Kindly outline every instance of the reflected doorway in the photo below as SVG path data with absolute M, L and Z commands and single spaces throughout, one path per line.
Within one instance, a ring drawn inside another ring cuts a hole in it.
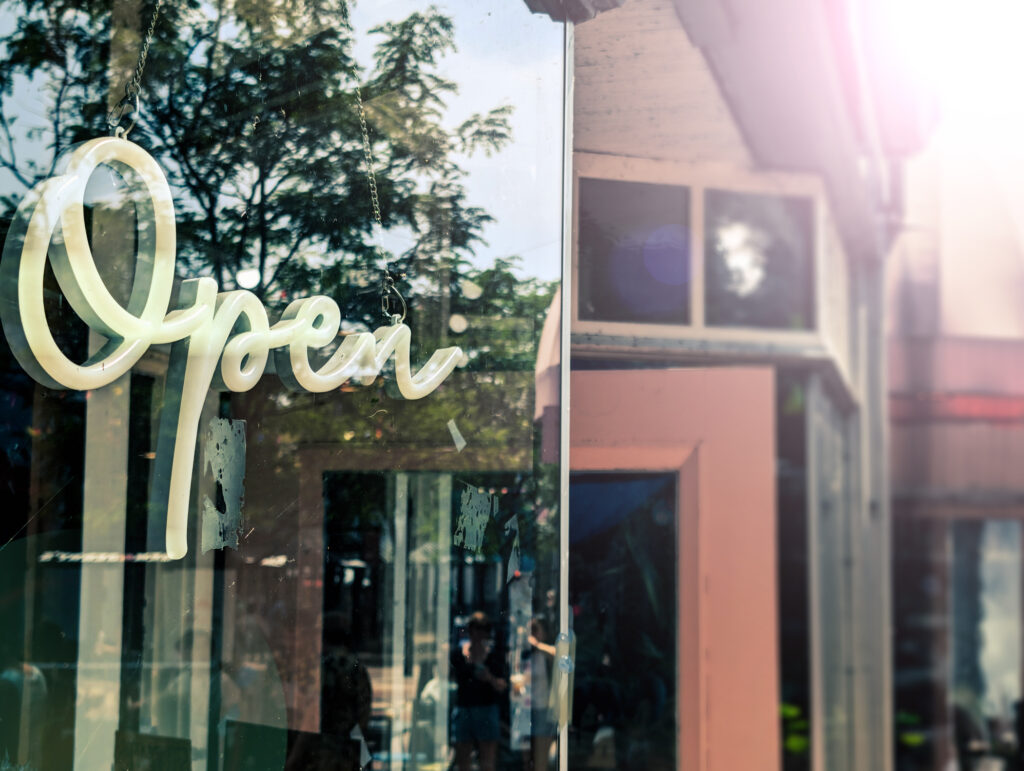
M 324 531 L 320 735 L 307 737 L 307 744 L 322 747 L 337 739 L 335 753 L 353 752 L 352 762 L 339 767 L 356 768 L 361 741 L 372 767 L 394 771 L 444 771 L 457 765 L 458 745 L 466 744 L 474 768 L 485 768 L 478 714 L 465 726 L 467 707 L 492 706 L 495 737 L 489 757 L 489 767 L 510 771 L 551 768 L 556 764 L 554 719 L 550 708 L 551 658 L 539 652 L 553 647 L 557 628 L 557 519 L 539 504 L 534 476 L 516 471 L 462 473 L 323 470 L 321 479 Z M 486 633 L 477 642 L 491 676 L 482 678 L 472 657 L 474 618 L 478 615 L 486 619 Z M 530 752 L 536 736 L 548 739 L 536 762 Z M 483 682 L 489 704 L 477 704 Z M 359 724 L 359 741 L 345 743 Z M 473 663 L 467 671 L 462 658 Z
M 577 639 L 577 663 L 569 760 L 574 769 L 674 769 L 676 765 L 677 538 L 676 525 L 677 475 L 673 473 L 575 473 L 570 478 L 570 541 L 572 552 L 569 581 L 570 600 Z

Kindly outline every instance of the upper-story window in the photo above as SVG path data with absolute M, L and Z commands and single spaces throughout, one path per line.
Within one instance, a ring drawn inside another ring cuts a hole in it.
M 669 324 L 691 324 L 689 190 L 685 187 L 624 181 L 585 178 L 580 180 L 579 211 L 580 318 L 591 320 Z
M 708 325 L 804 330 L 814 328 L 814 296 L 813 217 L 811 201 L 805 198 L 714 190 L 707 190 L 704 195 L 705 320 Z
M 593 325 L 585 331 L 630 333 L 623 325 L 642 324 L 657 336 L 737 336 L 745 330 L 773 333 L 814 333 L 822 323 L 815 293 L 819 283 L 817 258 L 816 195 L 751 188 L 749 181 L 734 190 L 656 181 L 580 176 L 577 195 L 577 320 Z

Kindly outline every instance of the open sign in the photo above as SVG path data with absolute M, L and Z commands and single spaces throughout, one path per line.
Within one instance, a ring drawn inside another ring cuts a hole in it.
M 410 328 L 400 323 L 346 336 L 336 351 L 317 367 L 310 362 L 309 353 L 336 341 L 342 320 L 337 302 L 323 295 L 293 301 L 276 323 L 270 324 L 266 308 L 257 296 L 246 290 L 220 292 L 215 280 L 208 277 L 186 280 L 181 287 L 177 309 L 170 310 L 176 255 L 176 225 L 171 193 L 161 168 L 146 151 L 125 139 L 110 137 L 89 141 L 74 151 L 64 174 L 42 181 L 20 202 L 0 259 L 0 320 L 15 357 L 26 371 L 44 386 L 84 391 L 107 386 L 130 370 L 153 344 L 171 344 L 166 403 L 160 433 L 172 447 L 158 446 L 158 461 L 170 462 L 166 499 L 166 548 L 169 558 L 181 558 L 187 551 L 187 512 L 198 426 L 203 403 L 212 384 L 238 393 L 252 388 L 264 373 L 270 356 L 278 376 L 290 388 L 325 393 L 351 380 L 369 386 L 393 355 L 398 390 L 405 399 L 419 399 L 433 392 L 451 373 L 463 354 L 457 346 L 437 350 L 416 374 L 410 365 Z M 84 198 L 89 176 L 100 164 L 133 171 L 146 190 L 136 201 L 137 239 L 136 268 L 129 300 L 124 307 L 113 297 L 99 274 L 86 233 Z M 108 341 L 83 364 L 70 360 L 55 342 L 43 307 L 43 278 L 47 258 L 75 314 Z

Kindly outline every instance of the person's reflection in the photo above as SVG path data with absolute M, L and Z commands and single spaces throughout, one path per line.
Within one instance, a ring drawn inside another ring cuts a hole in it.
M 322 656 L 321 731 L 322 735 L 319 750 L 313 753 L 315 760 L 309 757 L 310 748 L 297 745 L 298 755 L 302 757 L 302 765 L 289 763 L 288 768 L 316 769 L 320 771 L 357 771 L 369 762 L 369 753 L 365 738 L 368 732 L 372 706 L 372 684 L 366 668 L 355 655 L 350 638 L 350 620 L 346 613 L 328 613 L 324 618 L 324 647 Z
M 556 732 L 556 726 L 551 717 L 549 706 L 549 696 L 552 667 L 556 651 L 543 618 L 538 616 L 531 621 L 528 642 L 529 647 L 524 653 L 524 658 L 528 658 L 530 677 L 530 749 L 524 752 L 524 768 L 528 771 L 540 771 L 548 768 L 551 750 Z
M 45 678 L 37 666 L 24 660 L 19 647 L 10 637 L 0 641 L 0 761 L 7 757 L 11 761 L 39 763 L 42 750 L 43 719 L 46 713 L 47 687 Z
M 451 652 L 451 671 L 456 684 L 456 706 L 453 713 L 453 733 L 457 771 L 471 771 L 474 745 L 479 750 L 479 771 L 495 771 L 498 741 L 500 734 L 499 703 L 507 688 L 504 663 L 490 642 L 491 622 L 485 613 L 477 611 L 470 618 L 467 628 L 470 640 Z

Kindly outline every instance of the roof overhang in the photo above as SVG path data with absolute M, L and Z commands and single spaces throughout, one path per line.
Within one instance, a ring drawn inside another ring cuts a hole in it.
M 701 50 L 755 159 L 766 168 L 818 174 L 824 178 L 840 235 L 850 255 L 871 260 L 884 257 L 900 217 L 901 193 L 892 160 L 921 148 L 935 119 L 926 95 L 915 94 L 886 57 L 899 42 L 885 37 L 873 23 L 884 0 L 867 0 L 855 5 L 843 0 L 673 0 L 679 17 L 692 43 Z M 532 11 L 547 14 L 557 20 L 578 23 L 624 4 L 627 0 L 523 0 Z
M 578 23 L 591 19 L 600 12 L 613 9 L 624 4 L 627 0 L 523 0 L 532 12 L 546 14 L 557 21 L 567 21 Z
M 820 0 L 675 0 L 676 10 L 692 42 L 701 49 L 753 154 L 761 164 L 774 169 L 816 173 L 824 176 L 838 229 L 848 250 L 861 257 L 882 257 L 888 237 L 884 214 L 886 206 L 885 169 L 873 139 L 869 100 L 865 99 L 856 46 L 844 3 L 825 3 Z

